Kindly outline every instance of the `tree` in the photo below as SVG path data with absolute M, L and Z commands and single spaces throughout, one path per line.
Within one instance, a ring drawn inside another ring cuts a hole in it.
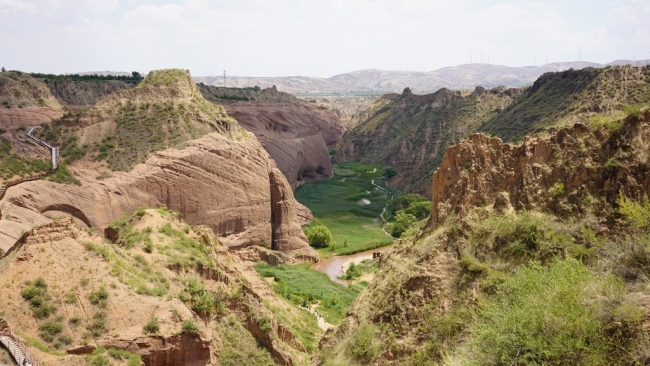
M 415 202 L 411 203 L 408 208 L 404 210 L 405 213 L 414 215 L 418 220 L 425 218 L 431 214 L 432 206 L 431 201 L 423 201 Z
M 305 233 L 308 239 L 310 245 L 317 248 L 321 248 L 328 247 L 332 241 L 332 237 L 331 233 L 327 227 L 323 225 L 316 225 L 305 229 Z
M 388 228 L 391 233 L 392 237 L 398 237 L 412 225 L 418 219 L 414 215 L 406 213 L 403 211 L 398 211 L 396 215 L 396 219 L 394 223 L 389 224 Z
M 4 72 L 2 73 L 6 72 L 6 70 L 4 66 L 1 68 L 1 72 Z
M 389 179 L 393 177 L 398 174 L 398 172 L 395 168 L 389 167 L 384 170 L 384 176 L 388 179 Z

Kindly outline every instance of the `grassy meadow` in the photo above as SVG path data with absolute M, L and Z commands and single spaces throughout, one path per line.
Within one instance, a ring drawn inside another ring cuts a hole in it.
M 375 165 L 364 165 L 356 163 L 338 163 L 333 166 L 335 176 L 330 179 L 310 181 L 299 187 L 295 193 L 296 199 L 310 209 L 315 217 L 312 225 L 325 225 L 331 232 L 336 245 L 333 250 L 329 248 L 317 249 L 322 257 L 350 254 L 391 244 L 394 240 L 384 233 L 377 221 L 389 197 L 385 191 L 379 190 L 372 184 L 373 180 L 383 186 L 382 167 Z M 365 198 L 372 202 L 367 205 L 362 205 L 358 202 Z
M 255 270 L 263 277 L 274 277 L 273 289 L 280 295 L 297 305 L 305 305 L 318 304 L 318 310 L 323 316 L 324 320 L 337 326 L 344 317 L 348 308 L 367 284 L 344 286 L 332 281 L 325 273 L 310 269 L 308 264 L 271 266 L 263 261 L 254 266 Z

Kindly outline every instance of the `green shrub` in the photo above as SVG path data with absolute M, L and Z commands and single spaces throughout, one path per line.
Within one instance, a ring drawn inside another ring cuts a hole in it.
M 96 291 L 94 291 L 89 294 L 89 299 L 92 304 L 96 305 L 100 305 L 101 307 L 105 307 L 105 299 L 106 301 L 109 295 L 109 294 L 105 287 L 103 285 Z
M 193 319 L 185 319 L 182 324 L 181 332 L 183 333 L 194 334 L 198 333 L 198 327 L 196 323 Z
M 370 324 L 365 323 L 358 329 L 348 343 L 348 349 L 353 356 L 359 360 L 366 361 L 370 361 L 378 354 L 380 349 L 375 341 L 377 330 L 375 326 Z
M 326 247 L 330 245 L 332 241 L 332 235 L 330 231 L 326 226 L 322 225 L 315 225 L 304 229 L 310 245 L 316 248 L 322 248 Z
M 158 318 L 154 316 L 152 316 L 149 321 L 143 328 L 143 333 L 148 334 L 154 334 L 160 331 L 160 324 Z
M 398 173 L 398 172 L 395 168 L 389 167 L 384 170 L 384 176 L 388 179 L 389 179 L 397 175 Z
M 153 251 L 153 243 L 151 239 L 149 238 L 145 238 L 144 244 L 145 243 L 144 247 L 144 251 L 148 253 L 152 253 Z
M 624 111 L 628 116 L 636 118 L 640 118 L 642 113 L 642 109 L 640 105 L 630 105 L 624 107 Z
M 127 351 L 113 348 L 110 348 L 106 351 L 110 357 L 116 360 L 128 360 L 127 366 L 139 366 L 141 363 L 141 355 L 133 354 Z
M 259 325 L 260 329 L 264 334 L 268 334 L 272 332 L 273 328 L 271 319 L 268 317 L 262 317 L 259 321 Z
M 67 165 L 65 162 L 61 162 L 58 167 L 57 171 L 49 176 L 48 179 L 53 182 L 64 184 L 72 184 L 76 185 L 81 186 L 81 182 L 73 176 L 71 172 L 67 169 Z
M 475 278 L 473 277 L 484 275 L 482 274 L 487 274 L 489 270 L 489 266 L 481 262 L 469 254 L 467 253 L 463 253 L 459 261 L 460 266 L 466 271 L 469 278 Z
M 395 222 L 391 223 L 387 226 L 387 230 L 390 232 L 393 237 L 400 237 L 402 233 L 408 230 L 417 220 L 416 216 L 406 213 L 403 209 L 397 212 L 395 218 Z
M 214 297 L 208 290 L 204 290 L 197 296 L 193 296 L 192 308 L 195 312 L 200 313 L 209 313 L 215 310 L 216 305 Z
M 560 182 L 556 182 L 549 190 L 550 194 L 556 196 L 563 195 L 565 192 L 565 187 L 564 183 Z
M 61 333 L 64 327 L 60 323 L 53 321 L 49 321 L 44 323 L 39 326 L 39 332 L 40 330 L 39 336 L 44 340 L 48 342 L 52 342 L 57 334 Z
M 618 208 L 618 212 L 624 217 L 626 221 L 638 228 L 647 228 L 650 224 L 650 201 L 647 195 L 644 195 L 643 202 L 637 203 L 620 193 L 617 200 Z
M 78 316 L 75 316 L 71 318 L 70 317 L 69 322 L 71 326 L 75 327 L 81 324 L 82 318 Z
M 415 202 L 411 203 L 404 211 L 404 213 L 413 215 L 418 220 L 424 219 L 430 215 L 432 210 L 432 205 L 431 201 L 427 200 L 428 201 L 423 201 Z
M 59 338 L 59 340 L 62 344 L 67 345 L 69 345 L 73 343 L 73 338 L 69 335 L 61 335 Z
M 68 293 L 64 296 L 64 302 L 67 304 L 72 304 L 76 303 L 77 299 L 77 296 L 76 292 L 73 291 Z
M 495 299 L 486 303 L 475 322 L 470 325 L 471 338 L 466 346 L 470 349 L 468 364 L 558 364 L 582 365 L 608 364 L 622 354 L 617 345 L 625 335 L 608 333 L 606 329 L 613 320 L 630 330 L 629 325 L 640 320 L 640 311 L 623 304 L 624 283 L 616 279 L 600 279 L 591 274 L 590 270 L 576 259 L 555 260 L 548 268 L 534 262 L 521 268 L 514 276 L 510 277 L 500 286 Z
M 361 266 L 357 265 L 356 263 L 352 262 L 349 266 L 344 275 L 343 278 L 347 280 L 353 280 L 361 276 L 363 272 Z
M 93 356 L 88 356 L 88 365 L 91 366 L 110 366 L 111 364 L 109 360 L 105 355 L 101 354 Z
M 107 314 L 104 312 L 98 312 L 94 314 L 92 322 L 86 325 L 86 329 L 90 332 L 90 335 L 94 338 L 98 338 L 102 335 L 108 332 L 108 330 L 105 323 Z

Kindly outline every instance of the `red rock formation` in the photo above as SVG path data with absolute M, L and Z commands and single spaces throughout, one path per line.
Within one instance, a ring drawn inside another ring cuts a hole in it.
M 81 170 L 76 170 L 82 183 L 81 187 L 44 181 L 37 181 L 10 188 L 0 206 L 2 212 L 13 217 L 12 221 L 0 219 L 0 250 L 8 251 L 23 230 L 29 230 L 33 225 L 49 222 L 48 216 L 66 214 L 73 216 L 86 225 L 103 229 L 111 222 L 119 219 L 123 214 L 144 206 L 166 206 L 183 213 L 185 219 L 192 225 L 203 224 L 209 225 L 222 242 L 234 249 L 255 245 L 271 245 L 288 254 L 318 258 L 309 246 L 297 220 L 298 203 L 293 197 L 290 187 L 268 155 L 254 138 L 240 141 L 231 140 L 222 135 L 215 133 L 191 142 L 184 150 L 170 149 L 156 153 L 145 162 L 130 172 L 113 174 L 116 176 L 99 182 Z
M 517 210 L 527 210 L 538 209 L 550 211 L 560 216 L 578 213 L 586 206 L 580 203 L 589 195 L 601 198 L 613 203 L 620 192 L 637 199 L 650 192 L 650 171 L 648 142 L 650 138 L 650 113 L 646 112 L 642 119 L 628 118 L 621 130 L 611 133 L 605 128 L 592 132 L 584 125 L 576 124 L 573 128 L 561 129 L 548 138 L 535 135 L 526 138 L 522 145 L 517 146 L 503 143 L 501 139 L 475 134 L 461 143 L 447 149 L 440 166 L 433 176 L 432 197 L 433 210 L 430 224 L 435 225 L 453 211 L 463 216 L 476 207 L 493 207 L 502 210 L 510 205 Z
M 269 154 L 273 158 L 293 189 L 306 180 L 333 176 L 328 152 L 328 148 L 333 148 L 342 138 L 345 128 L 344 124 L 332 111 L 325 107 L 317 107 L 306 104 L 296 103 L 256 103 L 246 102 L 225 105 L 227 112 L 249 131 L 254 133 Z

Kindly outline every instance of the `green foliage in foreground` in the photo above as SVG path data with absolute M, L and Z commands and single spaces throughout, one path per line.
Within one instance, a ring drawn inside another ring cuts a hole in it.
M 393 239 L 382 231 L 376 221 L 379 217 L 387 201 L 388 197 L 385 191 L 377 189 L 370 181 L 374 180 L 379 185 L 382 181 L 382 169 L 378 166 L 370 166 L 353 163 L 340 163 L 333 166 L 335 176 L 329 179 L 310 181 L 297 188 L 295 195 L 296 199 L 311 210 L 314 216 L 312 226 L 324 224 L 331 232 L 334 245 L 327 249 L 320 249 L 321 255 L 335 255 L 350 254 L 391 244 Z M 363 205 L 359 202 L 364 198 L 370 201 L 370 205 Z
M 525 266 L 501 285 L 494 300 L 488 302 L 479 312 L 478 319 L 470 327 L 471 338 L 468 344 L 469 364 L 532 364 L 536 365 L 553 364 L 587 365 L 610 364 L 623 356 L 626 351 L 618 343 L 638 331 L 637 325 L 643 313 L 623 301 L 625 286 L 621 279 L 599 277 L 579 261 L 570 258 L 555 261 L 547 267 L 535 262 Z
M 331 280 L 325 273 L 309 269 L 309 264 L 303 264 L 292 266 L 285 265 L 279 266 L 272 266 L 264 262 L 260 262 L 253 267 L 263 277 L 273 277 L 277 283 L 273 286 L 275 291 L 285 298 L 299 305 L 320 304 L 318 308 L 326 321 L 335 325 L 339 324 L 348 308 L 363 288 L 357 285 L 345 287 Z

